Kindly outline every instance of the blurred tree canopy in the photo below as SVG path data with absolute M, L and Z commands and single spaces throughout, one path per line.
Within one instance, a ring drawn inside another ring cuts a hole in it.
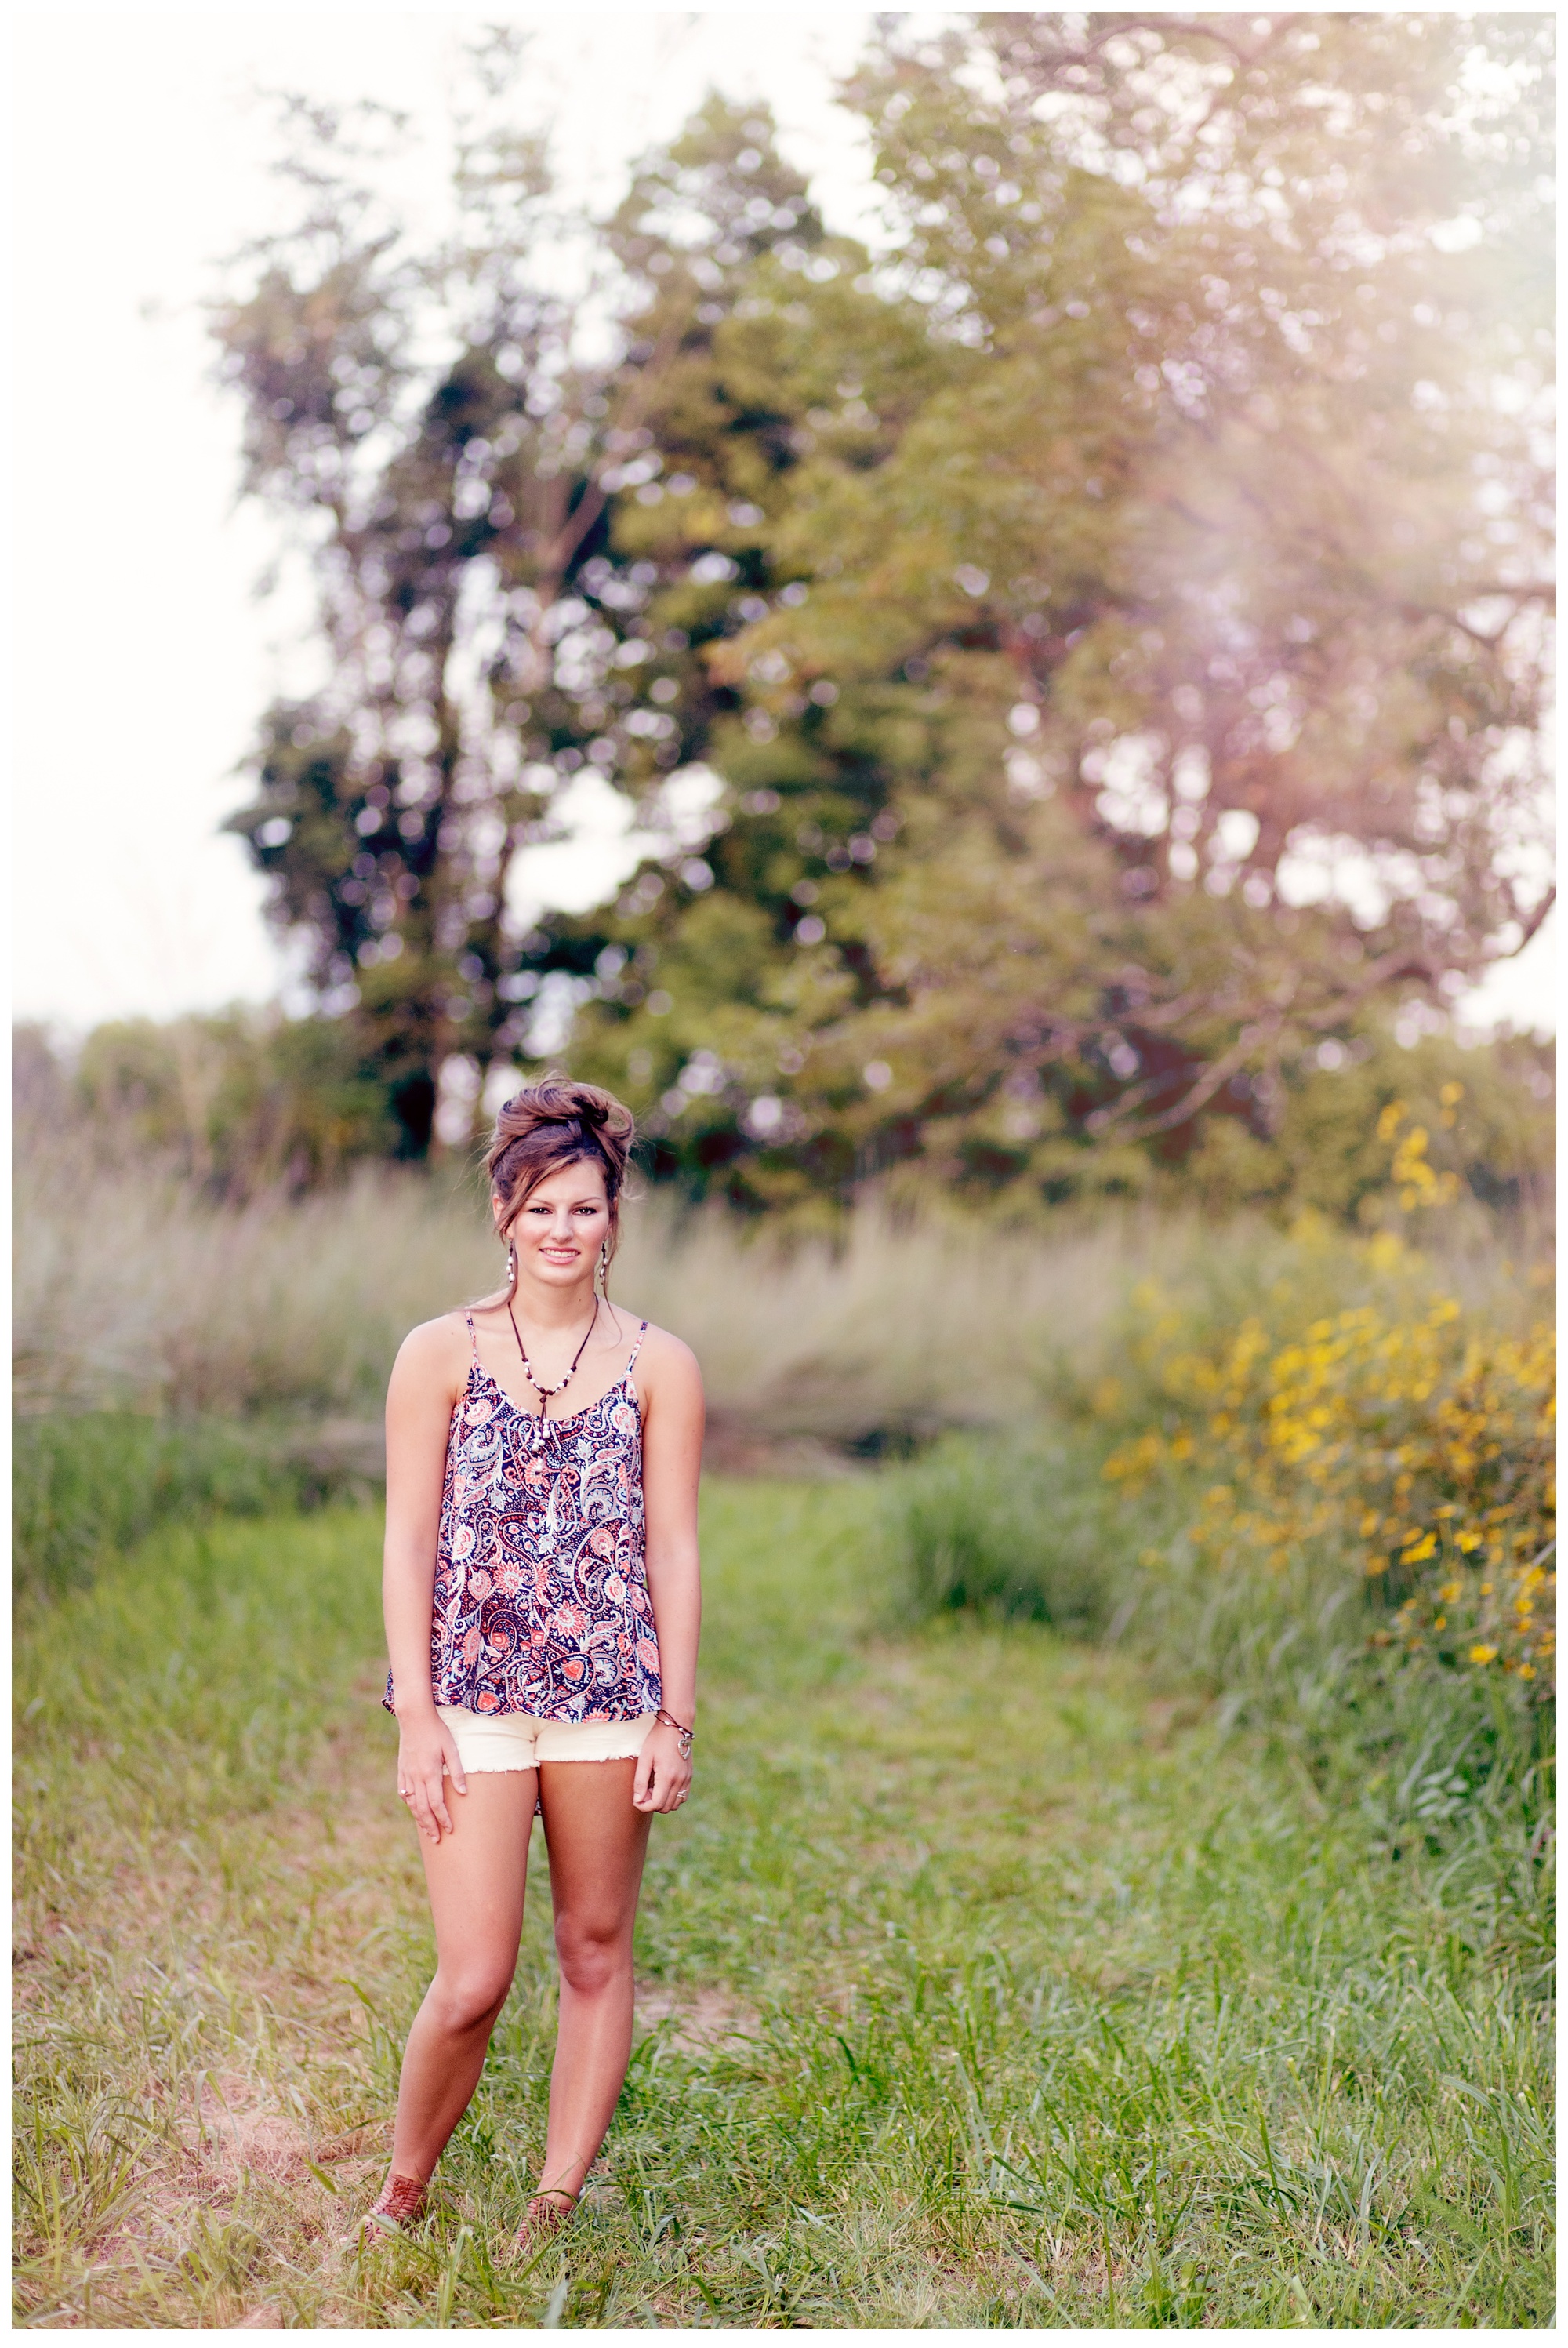
M 234 1207 L 277 1191 L 295 1197 L 341 1179 L 357 1164 L 395 1156 L 397 1134 L 384 1091 L 361 1056 L 353 1022 L 340 1016 L 295 1018 L 249 1008 L 162 1022 L 110 1022 L 91 1032 L 77 1053 L 64 1053 L 42 1028 L 20 1025 L 13 1035 L 13 1102 L 22 1161 L 74 1184 L 88 1161 L 150 1164 Z M 1409 1047 L 1376 1034 L 1357 1040 L 1342 1065 L 1292 1074 L 1277 1134 L 1260 1139 L 1238 1118 L 1208 1120 L 1190 1155 L 1173 1165 L 1143 1160 L 1134 1188 L 1157 1203 L 1197 1202 L 1219 1216 L 1247 1207 L 1290 1219 L 1307 1208 L 1341 1220 L 1382 1223 L 1410 1187 L 1395 1162 L 1417 1133 L 1430 1177 L 1445 1185 L 1440 1199 L 1418 1181 L 1416 1206 L 1443 1203 L 1459 1185 L 1489 1209 L 1545 1211 L 1551 1195 L 1553 1138 L 1552 1047 L 1518 1035 L 1463 1050 L 1447 1035 L 1426 1035 Z M 1036 1193 L 988 1181 L 983 1169 L 958 1188 L 967 1204 L 1037 1211 Z M 828 1225 L 834 1201 L 828 1192 L 794 1206 L 790 1220 Z
M 384 1090 L 366 1068 L 352 1023 L 323 1017 L 287 1019 L 274 1010 L 241 1009 L 158 1023 L 145 1019 L 104 1024 L 87 1036 L 75 1067 L 74 1095 L 99 1128 L 121 1130 L 134 1149 L 165 1164 L 213 1195 L 237 1204 L 272 1189 L 297 1194 L 337 1179 L 358 1159 L 395 1155 L 398 1136 Z
M 232 821 L 272 882 L 275 920 L 306 936 L 322 1012 L 400 1155 L 466 1134 L 487 1085 L 544 1056 L 617 1087 L 643 1113 L 660 1172 L 745 1203 L 808 1206 L 877 1175 L 1025 1201 L 1187 1177 L 1229 1197 L 1289 1193 L 1307 1134 L 1333 1158 L 1340 1123 L 1398 1090 L 1389 1022 L 1414 1035 L 1545 914 L 1541 726 L 1548 647 L 1551 19 L 1543 15 L 983 13 L 927 36 L 891 15 L 842 98 L 867 127 L 888 233 L 874 253 L 828 232 L 762 108 L 712 98 L 600 223 L 566 217 L 524 117 L 526 40 L 503 31 L 475 48 L 447 239 L 422 249 L 376 196 L 378 119 L 292 109 L 298 226 L 253 249 L 216 322 L 224 372 L 245 403 L 247 487 L 292 519 L 318 583 L 327 682 L 262 719 L 251 801 Z M 649 851 L 610 901 L 574 917 L 528 902 L 520 856 L 552 833 L 585 773 L 621 793 Z

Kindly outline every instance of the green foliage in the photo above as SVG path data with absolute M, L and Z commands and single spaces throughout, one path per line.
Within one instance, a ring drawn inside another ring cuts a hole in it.
M 1463 614 L 1462 564 L 1492 584 L 1491 548 L 1461 535 L 1473 480 L 1454 460 L 1461 440 L 1483 470 L 1501 457 L 1489 376 L 1444 358 L 1444 307 L 1465 300 L 1494 360 L 1536 381 L 1525 309 L 1427 238 L 1481 165 L 1440 120 L 1436 93 L 1460 64 L 1433 22 L 1133 26 L 1084 49 L 1076 19 L 975 19 L 934 49 L 895 27 L 854 87 L 902 233 L 886 294 L 925 303 L 952 369 L 872 465 L 814 442 L 784 486 L 772 549 L 799 574 L 793 595 L 714 654 L 718 673 L 746 688 L 753 736 L 777 732 L 784 811 L 796 814 L 794 740 L 820 688 L 886 778 L 889 846 L 809 826 L 807 953 L 732 1067 L 738 1098 L 769 1083 L 767 1126 L 830 1179 L 915 1156 L 934 1178 L 991 1192 L 1132 1187 L 1225 1115 L 1260 1145 L 1279 1145 L 1286 1085 L 1327 1045 L 1344 1052 L 1390 991 L 1435 987 L 1454 955 L 1494 951 L 1540 908 L 1497 893 L 1502 834 L 1532 819 L 1496 766 L 1532 696 L 1531 587 L 1498 612 L 1526 666 L 1505 669 Z M 1222 201 L 1181 108 L 1203 84 L 1204 137 L 1223 137 L 1233 178 Z M 1384 237 L 1351 271 L 1343 244 L 1347 188 Z M 1383 892 L 1379 912 L 1313 868 L 1347 855 Z M 1395 188 L 1387 176 L 1389 104 L 1423 166 Z M 1444 911 L 1434 896 L 1437 791 L 1454 829 Z M 1545 55 L 1511 41 L 1509 65 L 1535 101 Z M 1325 80 L 1336 88 L 1343 141 L 1321 137 Z M 897 750 L 864 720 L 894 707 L 905 725 Z M 1252 1164 L 1255 1195 L 1290 1160 Z
M 1216 1220 L 1250 1210 L 1285 1220 L 1312 1209 L 1340 1221 L 1378 1224 L 1398 1210 L 1378 1117 L 1397 1102 L 1430 1134 L 1431 1163 L 1483 1205 L 1509 1215 L 1544 1210 L 1554 1159 L 1553 1046 L 1522 1035 L 1462 1048 L 1445 1034 L 1398 1045 L 1384 1028 L 1366 1025 L 1323 1064 L 1302 1063 L 1282 1082 L 1276 1131 L 1263 1135 L 1235 1117 L 1209 1118 L 1192 1148 L 1171 1159 L 1111 1143 L 1089 1153 L 1042 1095 L 1020 1086 L 980 1117 L 955 1107 L 905 1131 L 919 1159 L 881 1164 L 880 1184 L 890 1199 L 929 1207 L 939 1191 L 979 1214 L 1027 1220 L 1065 1202 L 1140 1199 L 1167 1206 L 1192 1200 Z M 384 1075 L 362 1057 L 352 1022 L 241 1011 L 167 1023 L 119 1021 L 91 1032 L 71 1070 L 37 1031 L 17 1031 L 18 1113 L 36 1138 L 29 1153 L 149 1159 L 229 1204 L 339 1183 L 356 1165 L 398 1155 L 401 1131 Z M 881 1162 L 828 1134 L 784 1147 L 793 1112 L 771 1095 L 780 1120 L 776 1146 L 754 1147 L 736 1132 L 723 1071 L 753 1053 L 768 930 L 761 909 L 717 891 L 698 901 L 657 967 L 672 1005 L 615 1045 L 579 1043 L 578 1068 L 634 1099 L 691 1070 L 693 1088 L 679 1093 L 682 1153 L 657 1136 L 646 1152 L 655 1179 L 673 1177 L 696 1194 L 720 1185 L 743 1208 L 778 1210 L 794 1227 L 844 1228 L 844 1189 L 853 1194 Z M 955 985 L 927 1002 L 925 1049 L 943 1049 L 969 974 L 955 973 Z M 956 842 L 947 886 L 961 885 L 962 842 Z
M 313 1454 L 308 1436 L 299 1428 L 243 1426 L 226 1420 L 162 1420 L 126 1414 L 97 1412 L 13 1421 L 13 1580 L 17 1594 L 50 1599 L 91 1581 L 108 1559 L 131 1548 L 157 1527 L 311 1508 L 364 1484 L 345 1463 Z
M 1313 1250 L 1290 1235 L 1302 1193 L 1442 1252 L 1445 1286 L 1504 1324 L 1536 1293 L 1542 1244 L 1535 1216 L 1468 1206 L 1401 1208 L 1399 1184 L 1359 1189 L 1372 1170 L 1360 1157 L 1347 1164 L 1303 1162 L 1256 1213 L 1227 1213 L 1240 1185 L 1206 1158 L 1198 1199 L 1182 1177 L 1147 1185 L 1143 1201 L 981 1215 L 927 1194 L 915 1215 L 872 1199 L 849 1215 L 806 1189 L 774 1218 L 746 1220 L 713 1207 L 690 1214 L 666 1190 L 632 1201 L 611 1290 L 617 1301 L 684 1334 L 702 1361 L 717 1443 L 747 1450 L 800 1442 L 875 1457 L 954 1428 L 1018 1425 L 1036 1410 L 1040 1378 L 1061 1406 L 1076 1408 L 1102 1377 L 1128 1375 L 1127 1283 L 1157 1274 L 1206 1341 L 1235 1330 L 1277 1280 L 1289 1279 L 1314 1310 L 1337 1311 L 1341 1223 L 1322 1223 Z M 83 1117 L 65 1069 L 25 1037 L 16 1060 L 26 1096 L 17 1118 L 13 1344 L 16 1406 L 30 1416 L 127 1409 L 153 1419 L 297 1419 L 358 1452 L 375 1447 L 389 1365 L 407 1328 L 491 1289 L 497 1258 L 482 1197 L 470 1177 L 364 1166 L 340 1187 L 294 1199 L 273 1191 L 240 1204 L 215 1199 L 140 1157 L 122 1126 Z M 1514 1095 L 1488 1089 L 1488 1054 L 1452 1056 L 1437 1040 L 1396 1058 L 1366 1113 L 1406 1103 L 1400 1135 L 1425 1129 L 1439 1182 L 1494 1165 L 1493 1125 Z M 1367 1065 L 1322 1073 L 1324 1086 L 1361 1082 Z M 1441 1097 L 1456 1058 L 1467 1086 L 1457 1103 Z M 1399 1137 L 1374 1147 L 1388 1179 Z
M 317 523 L 332 690 L 264 721 L 254 803 L 235 819 L 398 1122 L 400 1150 L 424 1154 L 443 1082 L 450 1138 L 511 1064 L 560 1052 L 641 1108 L 661 1177 L 755 1208 L 845 1198 L 878 1172 L 1015 1206 L 1147 1189 L 1177 1170 L 1230 1200 L 1328 1202 L 1295 1183 L 1307 1129 L 1345 1213 L 1366 1189 L 1347 1128 L 1357 1092 L 1319 1083 L 1522 942 L 1546 910 L 1532 874 L 1544 647 L 1544 164 L 1550 57 L 1544 20 L 1393 15 L 1132 18 L 1091 38 L 1070 14 L 958 15 L 938 40 L 889 17 L 847 87 L 896 233 L 880 260 L 827 232 L 766 110 L 712 98 L 667 151 L 649 157 L 599 239 L 621 299 L 621 347 L 587 365 L 540 254 L 586 230 L 553 211 L 542 145 L 518 133 L 518 45 L 481 43 L 460 242 L 423 253 L 354 175 L 345 124 L 315 114 L 302 226 L 272 242 L 219 323 L 228 372 L 245 399 L 249 488 Z M 516 860 L 556 821 L 584 767 L 613 780 L 658 846 L 611 906 L 541 916 Z M 1536 1138 L 1487 1180 L 1532 1179 Z
M 889 1471 L 882 1490 L 882 1529 L 906 1603 L 917 1619 L 968 1612 L 982 1619 L 1050 1622 L 1069 1635 L 1112 1634 L 1117 1644 L 1145 1658 L 1176 1686 L 1198 1685 L 1225 1703 L 1226 1715 L 1284 1735 L 1348 1782 L 1357 1766 L 1340 1752 L 1347 1739 L 1369 1771 L 1374 1759 L 1408 1769 L 1423 1755 L 1434 1776 L 1474 1748 L 1471 1791 L 1494 1766 L 1521 1775 L 1536 1769 L 1551 1736 L 1517 1689 L 1460 1675 L 1426 1656 L 1410 1664 L 1380 1644 L 1392 1611 L 1388 1589 L 1368 1581 L 1360 1556 L 1339 1543 L 1320 1542 L 1276 1571 L 1237 1565 L 1221 1573 L 1181 1549 L 1180 1535 L 1196 1495 L 1178 1487 L 1142 1490 L 1134 1504 L 1103 1480 L 1106 1435 L 1097 1430 L 1054 1445 L 954 1437 L 915 1467 Z
M 1067 1636 L 1092 1636 L 1108 1627 L 1119 1593 L 1129 1586 L 1138 1529 L 1106 1490 L 1094 1447 L 950 1437 L 927 1458 L 893 1478 L 889 1496 L 890 1539 L 909 1580 L 911 1601 L 919 1615 L 956 1609 L 1049 1622 Z
M 1437 1227 L 1440 1252 L 1419 1254 L 1389 1231 L 1358 1243 L 1307 1218 L 1290 1237 L 1258 1251 L 1199 1251 L 1175 1276 L 1135 1282 L 1097 1344 L 1066 1344 L 1045 1379 L 1048 1412 L 1000 1441 L 955 1440 L 888 1483 L 888 1530 L 916 1609 L 1034 1613 L 1061 1622 L 1081 1586 L 1092 1593 L 1091 1622 L 1113 1615 L 1117 1633 L 1264 1719 L 1282 1714 L 1330 1735 L 1342 1711 L 1388 1724 L 1411 1708 L 1435 1721 L 1451 1699 L 1456 1739 L 1518 1728 L 1554 1684 L 1553 1360 L 1538 1302 L 1551 1277 L 1544 1263 L 1467 1310 L 1453 1292 L 1470 1285 L 1452 1235 Z
M 1546 1213 L 1554 1166 L 1554 1045 L 1542 1040 L 1506 1035 L 1484 1049 L 1460 1049 L 1447 1035 L 1429 1035 L 1408 1046 L 1372 1028 L 1354 1039 L 1336 1066 L 1304 1068 L 1287 1086 L 1277 1134 L 1259 1164 L 1226 1174 L 1204 1153 L 1194 1159 L 1190 1176 L 1210 1207 L 1222 1212 L 1231 1203 L 1316 1210 L 1336 1220 L 1374 1224 L 1395 1219 L 1399 1188 L 1389 1179 L 1390 1149 L 1378 1127 L 1385 1114 L 1403 1105 L 1407 1120 L 1428 1132 L 1431 1165 L 1486 1207 Z M 1214 1127 L 1205 1138 L 1204 1152 L 1224 1128 Z
M 337 1179 L 354 1160 L 393 1154 L 398 1129 L 386 1084 L 364 1060 L 356 1031 L 341 1020 L 240 1010 L 157 1024 L 149 1019 L 108 1023 L 93 1030 L 84 1043 L 75 1071 L 77 1097 L 106 1134 L 116 1132 L 213 1194 L 236 1201 L 282 1186 L 293 1193 Z

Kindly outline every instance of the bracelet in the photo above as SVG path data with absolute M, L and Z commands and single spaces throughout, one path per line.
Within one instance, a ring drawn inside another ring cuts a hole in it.
M 666 1710 L 661 1707 L 655 1715 L 656 1724 L 671 1727 L 677 1735 L 682 1759 L 690 1759 L 694 1738 L 694 1726 L 687 1726 L 680 1723 Z

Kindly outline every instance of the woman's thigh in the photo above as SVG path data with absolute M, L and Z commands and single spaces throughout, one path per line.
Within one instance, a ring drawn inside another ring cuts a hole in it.
M 448 1778 L 446 1796 L 455 1828 L 436 1844 L 420 1838 L 436 1931 L 438 1957 L 444 1969 L 469 1969 L 477 1961 L 503 1968 L 508 1980 L 514 1965 L 522 1925 L 529 1840 L 539 1787 L 537 1770 L 469 1772 L 466 1794 L 459 1794 Z
M 569 1921 L 578 1931 L 598 1941 L 630 1938 L 651 1825 L 650 1814 L 638 1810 L 632 1798 L 637 1762 L 628 1759 L 543 1763 L 538 1774 L 557 1926 Z

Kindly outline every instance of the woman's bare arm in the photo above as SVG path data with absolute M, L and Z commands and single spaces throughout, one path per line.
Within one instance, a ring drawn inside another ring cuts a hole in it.
M 664 1707 L 681 1723 L 694 1721 L 701 1603 L 697 1509 L 704 1418 L 704 1400 L 700 1368 L 689 1347 L 661 1331 L 645 1349 L 646 1370 L 638 1382 L 641 1389 L 647 1577 L 660 1653 Z M 681 1758 L 674 1732 L 661 1727 L 651 1734 L 640 1760 L 633 1797 L 640 1807 L 664 1810 L 677 1806 L 691 1780 L 691 1763 Z
M 399 1786 L 412 1788 L 410 1809 L 422 1831 L 436 1840 L 453 1828 L 443 1789 L 443 1772 L 466 1791 L 455 1744 L 436 1713 L 431 1684 L 430 1657 L 436 1551 L 448 1434 L 465 1358 L 458 1332 L 438 1321 L 412 1331 L 399 1351 L 389 1385 L 386 1407 L 386 1510 L 383 1585 L 384 1612 L 400 1735 Z

